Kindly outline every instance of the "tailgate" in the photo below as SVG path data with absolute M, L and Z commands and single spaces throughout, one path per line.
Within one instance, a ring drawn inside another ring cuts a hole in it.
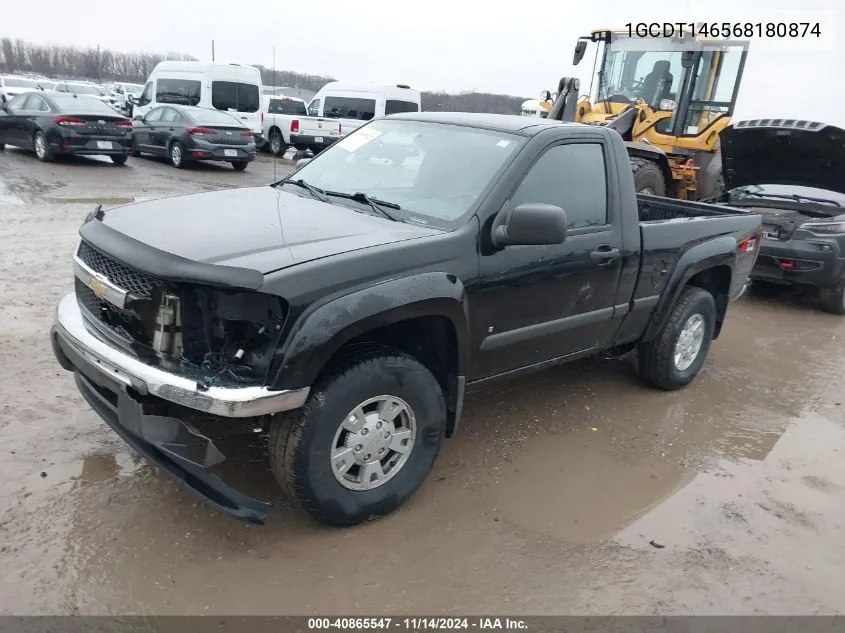
M 338 138 L 341 134 L 341 120 L 322 117 L 299 117 L 299 134 L 304 136 L 325 137 Z

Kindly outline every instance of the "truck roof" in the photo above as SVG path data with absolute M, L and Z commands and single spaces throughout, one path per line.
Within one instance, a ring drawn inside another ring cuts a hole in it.
M 570 126 L 581 127 L 583 124 L 573 123 L 564 123 L 559 121 L 539 118 L 531 118 L 515 115 L 480 113 L 446 112 L 410 112 L 391 115 L 387 118 L 394 119 L 411 120 L 440 123 L 482 128 L 504 132 L 517 132 L 529 135 L 533 135 L 551 126 Z

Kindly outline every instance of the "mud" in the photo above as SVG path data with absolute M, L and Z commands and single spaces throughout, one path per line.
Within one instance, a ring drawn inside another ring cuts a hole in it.
M 273 162 L 263 157 L 242 174 L 212 165 L 178 171 L 161 162 L 132 158 L 123 169 L 95 159 L 43 166 L 22 151 L 0 152 L 0 338 L 0 513 L 0 613 L 169 614 L 365 614 L 475 613 L 479 614 L 842 613 L 845 603 L 840 581 L 845 573 L 845 411 L 841 351 L 845 320 L 819 312 L 808 300 L 754 292 L 735 304 L 699 378 L 682 392 L 662 393 L 639 384 L 624 361 L 587 361 L 522 378 L 469 396 L 459 435 L 445 444 L 431 477 L 409 503 L 394 515 L 350 530 L 331 530 L 317 525 L 283 501 L 259 457 L 246 466 L 254 488 L 276 504 L 266 526 L 248 526 L 215 513 L 132 453 L 84 404 L 70 377 L 54 362 L 47 334 L 57 299 L 72 287 L 70 262 L 78 225 L 93 204 L 264 183 L 273 179 Z M 290 171 L 290 163 L 278 162 L 277 178 Z

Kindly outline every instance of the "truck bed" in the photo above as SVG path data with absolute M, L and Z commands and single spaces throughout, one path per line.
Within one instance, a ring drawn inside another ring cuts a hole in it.
M 658 196 L 642 194 L 637 194 L 638 209 L 640 222 L 661 222 L 670 220 L 732 215 L 755 215 L 747 210 L 721 205 L 674 199 Z

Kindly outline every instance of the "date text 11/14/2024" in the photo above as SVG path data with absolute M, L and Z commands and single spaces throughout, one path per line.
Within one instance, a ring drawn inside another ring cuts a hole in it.
M 400 618 L 382 617 L 345 617 L 325 618 L 308 618 L 308 630 L 338 630 L 343 631 L 380 630 L 388 630 L 392 629 L 409 632 L 426 631 L 491 630 L 516 630 L 528 631 L 528 624 L 523 620 L 518 618 L 502 617 L 404 617 Z
M 796 38 L 821 37 L 820 23 L 816 22 L 702 22 L 698 23 L 684 22 L 659 22 L 628 23 L 624 25 L 629 37 L 662 37 L 671 38 L 698 37 L 746 39 L 759 38 Z

